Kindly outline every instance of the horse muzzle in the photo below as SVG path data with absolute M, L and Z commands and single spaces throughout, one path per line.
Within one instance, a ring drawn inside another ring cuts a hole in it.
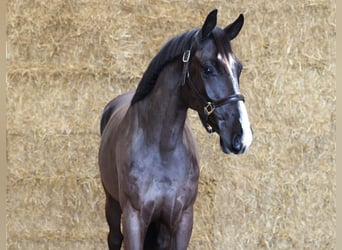
M 240 154 L 244 153 L 247 149 L 248 147 L 242 143 L 242 138 L 240 135 L 236 135 L 232 137 L 231 142 L 226 142 L 220 135 L 220 145 L 223 152 L 227 154 Z
M 253 131 L 251 127 L 250 127 L 248 131 L 243 131 L 243 133 L 233 134 L 230 136 L 225 136 L 219 133 L 220 137 L 220 143 L 222 151 L 227 154 L 242 154 L 246 152 L 250 146 L 252 142 L 253 138 Z

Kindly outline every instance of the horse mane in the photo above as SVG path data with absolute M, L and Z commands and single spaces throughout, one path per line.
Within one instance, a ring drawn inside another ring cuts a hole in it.
M 158 77 L 162 69 L 169 63 L 179 57 L 182 56 L 185 50 L 189 49 L 193 37 L 197 30 L 192 30 L 183 33 L 183 34 L 176 36 L 170 40 L 166 43 L 152 60 L 144 73 L 142 78 L 138 86 L 131 102 L 131 106 L 132 105 L 138 102 L 146 97 L 153 89 L 156 83 Z

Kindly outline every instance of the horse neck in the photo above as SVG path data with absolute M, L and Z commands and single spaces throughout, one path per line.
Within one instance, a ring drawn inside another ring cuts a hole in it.
M 173 151 L 182 140 L 187 111 L 187 107 L 182 100 L 181 95 L 180 80 L 182 67 L 175 62 L 164 67 L 157 80 L 155 87 L 149 95 L 139 102 L 135 104 L 136 108 L 136 115 L 138 118 L 139 125 L 145 135 L 144 138 L 149 141 L 149 144 L 159 144 L 160 149 L 165 152 Z

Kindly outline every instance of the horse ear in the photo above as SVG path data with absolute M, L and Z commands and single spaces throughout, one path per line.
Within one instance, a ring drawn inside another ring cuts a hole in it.
M 212 32 L 216 25 L 217 21 L 217 9 L 213 9 L 208 15 L 201 29 L 199 34 L 199 38 L 200 40 L 204 40 L 209 37 L 210 33 Z
M 244 18 L 243 14 L 240 14 L 238 18 L 232 23 L 225 28 L 224 30 L 228 36 L 229 40 L 233 40 L 239 33 L 244 23 Z

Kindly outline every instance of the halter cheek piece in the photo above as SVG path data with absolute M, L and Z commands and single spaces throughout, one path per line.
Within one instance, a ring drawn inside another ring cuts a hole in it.
M 217 108 L 224 105 L 234 103 L 239 101 L 243 101 L 244 103 L 245 99 L 242 94 L 235 94 L 221 99 L 216 101 L 212 100 L 208 101 L 206 97 L 201 94 L 198 89 L 191 80 L 190 77 L 189 70 L 189 66 L 191 54 L 191 48 L 189 49 L 184 52 L 182 60 L 184 64 L 183 71 L 183 77 L 182 86 L 183 86 L 187 83 L 188 85 L 191 89 L 199 98 L 203 104 L 203 107 L 204 121 L 202 120 L 203 123 L 208 133 L 212 133 L 213 132 L 213 128 L 212 127 L 208 122 L 209 117 L 215 110 Z

